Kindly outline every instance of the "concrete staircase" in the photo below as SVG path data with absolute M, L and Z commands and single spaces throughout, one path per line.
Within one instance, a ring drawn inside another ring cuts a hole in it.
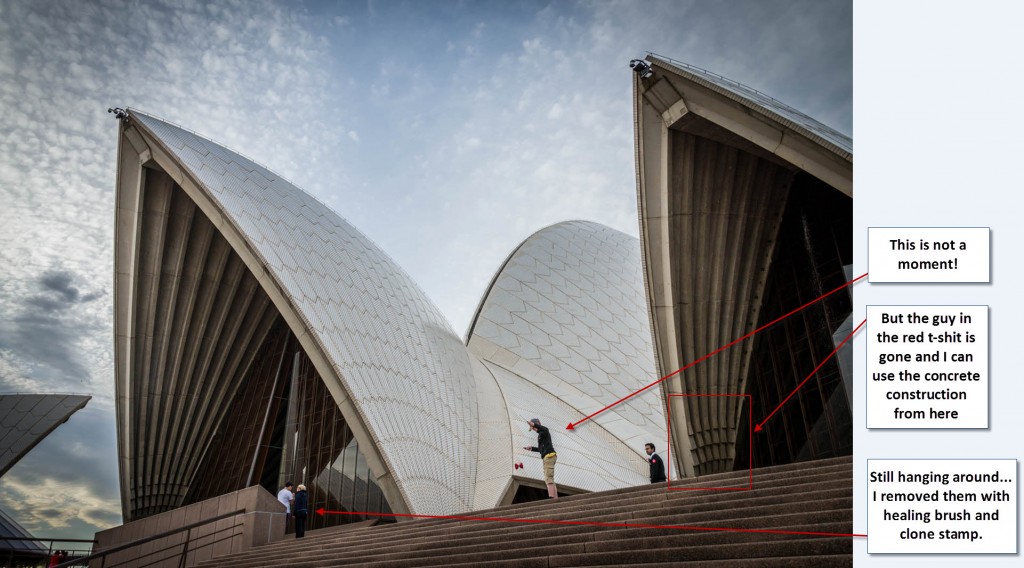
M 288 538 L 230 558 L 221 557 L 198 565 L 204 567 L 240 567 L 273 566 L 314 567 L 355 566 L 375 568 L 441 567 L 536 568 L 597 566 L 616 567 L 791 567 L 852 565 L 852 537 L 664 528 L 630 528 L 573 524 L 552 524 L 426 519 L 373 526 L 337 527 L 308 532 L 305 539 Z M 463 516 L 603 523 L 614 523 L 850 534 L 852 530 L 852 460 L 845 457 L 754 470 L 753 489 L 745 491 L 667 491 L 664 483 L 508 506 L 469 513 Z M 732 472 L 673 482 L 673 488 L 747 487 L 748 472 Z

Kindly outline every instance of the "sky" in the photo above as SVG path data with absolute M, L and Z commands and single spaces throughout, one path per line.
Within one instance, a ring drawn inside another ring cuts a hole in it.
M 850 0 L 550 1 L 361 1 L 357 2 L 0 0 L 0 329 L 0 392 L 90 393 L 94 398 L 0 480 L 0 507 L 37 537 L 85 538 L 121 522 L 113 403 L 112 300 L 114 200 L 117 124 L 107 108 L 129 106 L 184 126 L 254 159 L 322 200 L 376 242 L 423 288 L 462 337 L 493 273 L 518 244 L 541 227 L 569 219 L 594 220 L 634 236 L 638 235 L 630 60 L 652 52 L 708 69 L 769 94 L 850 136 L 852 129 L 852 9 Z

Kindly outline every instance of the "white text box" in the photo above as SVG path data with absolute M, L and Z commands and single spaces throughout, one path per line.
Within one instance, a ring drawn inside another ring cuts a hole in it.
M 868 459 L 868 550 L 869 554 L 884 553 L 1017 553 L 1017 498 L 1016 460 L 872 460 Z
M 990 228 L 959 228 L 955 227 L 933 228 L 910 227 L 906 228 L 873 227 L 868 229 L 868 278 L 870 283 L 973 283 L 990 281 Z
M 867 346 L 866 403 L 868 428 L 987 428 L 989 423 L 988 306 L 867 306 Z

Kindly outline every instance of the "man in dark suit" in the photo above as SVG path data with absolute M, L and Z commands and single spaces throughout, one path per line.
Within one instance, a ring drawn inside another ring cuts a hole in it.
M 649 457 L 648 460 L 650 468 L 650 479 L 652 484 L 666 481 L 665 467 L 663 461 L 659 455 L 655 453 L 655 447 L 653 443 L 647 443 L 645 446 L 645 451 Z

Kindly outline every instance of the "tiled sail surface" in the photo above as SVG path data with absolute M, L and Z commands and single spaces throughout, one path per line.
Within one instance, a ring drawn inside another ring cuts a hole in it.
M 43 394 L 13 394 L 0 396 L 0 459 L 0 477 L 4 474 L 30 450 L 74 413 L 85 406 L 91 397 L 83 395 Z
M 416 513 L 441 514 L 467 510 L 473 503 L 477 442 L 477 406 L 469 355 L 442 315 L 406 273 L 366 237 L 323 204 L 260 165 L 195 134 L 134 110 L 131 117 L 156 138 L 217 206 L 259 258 L 265 270 L 284 292 L 290 305 L 278 309 L 291 310 L 303 322 L 333 368 L 394 477 L 410 510 Z
M 557 399 L 566 406 L 564 412 L 551 415 L 559 429 L 627 396 L 657 379 L 641 270 L 639 240 L 594 222 L 572 221 L 551 226 L 532 235 L 510 256 L 495 278 L 480 307 L 469 334 L 469 347 L 475 354 L 512 374 L 498 374 L 509 409 L 514 433 L 531 406 L 508 393 L 516 375 L 533 385 L 517 387 L 523 396 Z M 600 444 L 606 451 L 624 445 L 635 452 L 642 452 L 644 441 L 664 441 L 667 435 L 662 401 L 657 391 L 653 390 L 618 404 L 593 418 L 594 424 L 618 438 L 618 444 Z M 615 472 L 613 478 L 623 479 L 623 475 Z
M 586 491 L 600 491 L 649 483 L 649 471 L 646 461 L 631 447 L 596 423 L 580 427 L 573 431 L 565 430 L 564 417 L 573 415 L 577 410 L 563 396 L 557 396 L 516 374 L 494 363 L 484 363 L 499 385 L 507 402 L 511 431 L 510 445 L 515 461 L 524 463 L 524 468 L 518 475 L 538 481 L 543 481 L 543 463 L 539 453 L 522 450 L 523 446 L 536 446 L 537 434 L 529 430 L 526 422 L 532 418 L 538 418 L 550 429 L 553 445 L 558 456 L 555 478 L 556 484 Z

